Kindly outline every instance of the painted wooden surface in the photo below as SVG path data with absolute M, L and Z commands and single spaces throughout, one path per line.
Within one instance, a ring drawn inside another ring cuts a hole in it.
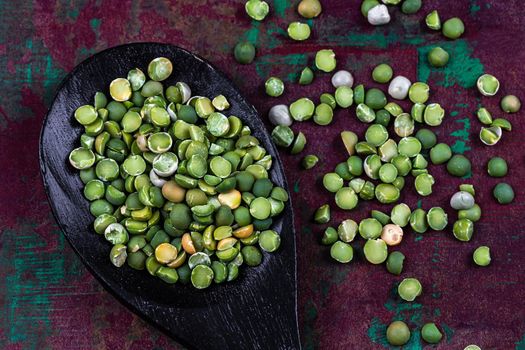
M 407 257 L 403 277 L 418 276 L 424 287 L 424 295 L 412 304 L 401 302 L 393 291 L 400 278 L 388 274 L 383 267 L 366 264 L 360 253 L 350 265 L 336 265 L 328 258 L 328 249 L 318 244 L 323 227 L 310 223 L 314 208 L 333 200 L 319 185 L 321 175 L 346 158 L 336 135 L 345 128 L 362 133 L 364 128 L 351 111 L 337 111 L 332 127 L 321 127 L 308 123 L 294 125 L 294 131 L 303 131 L 310 141 L 304 153 L 318 153 L 322 159 L 320 166 L 308 172 L 299 170 L 300 157 L 282 153 L 287 178 L 292 188 L 298 248 L 299 325 L 304 349 L 385 349 L 384 327 L 394 319 L 404 319 L 414 331 L 427 321 L 439 322 L 446 335 L 438 349 L 461 349 L 472 342 L 486 349 L 525 349 L 525 281 L 524 190 L 523 112 L 509 117 L 514 127 L 495 148 L 482 147 L 477 137 L 480 125 L 473 114 L 481 103 L 500 115 L 498 104 L 502 94 L 513 93 L 525 99 L 525 74 L 522 66 L 525 59 L 525 28 L 521 1 L 473 0 L 451 1 L 426 0 L 420 13 L 408 17 L 395 10 L 391 25 L 379 28 L 369 27 L 359 13 L 359 1 L 324 0 L 324 13 L 313 21 L 313 37 L 305 43 L 291 43 L 285 36 L 286 24 L 298 18 L 292 1 L 271 0 L 272 13 L 263 23 L 251 22 L 244 13 L 241 1 L 184 0 L 170 1 L 0 1 L 0 161 L 2 165 L 0 201 L 0 347 L 6 349 L 178 349 L 182 347 L 131 313 L 99 285 L 83 266 L 56 226 L 44 193 L 38 167 L 38 138 L 43 118 L 61 79 L 77 64 L 94 53 L 125 42 L 156 41 L 176 44 L 207 58 L 226 73 L 261 114 L 265 124 L 267 108 L 276 103 L 288 103 L 301 96 L 316 97 L 330 88 L 328 75 L 318 74 L 313 85 L 303 88 L 294 83 L 302 67 L 312 64 L 313 55 L 318 48 L 334 47 L 340 68 L 352 70 L 358 82 L 370 83 L 370 68 L 380 62 L 390 62 L 396 73 L 428 82 L 432 87 L 432 100 L 441 103 L 448 112 L 444 125 L 436 129 L 439 139 L 453 145 L 454 152 L 466 154 L 473 162 L 473 175 L 467 179 L 450 178 L 443 167 L 432 166 L 430 170 L 437 180 L 433 197 L 417 198 L 409 180 L 401 199 L 412 206 L 447 206 L 447 200 L 461 182 L 474 182 L 484 214 L 470 243 L 461 243 L 451 238 L 450 230 L 417 235 L 409 231 L 400 249 Z M 489 192 L 497 181 L 485 175 L 486 160 L 495 155 L 506 157 L 511 166 L 507 180 L 516 190 L 516 202 L 509 206 L 496 205 Z M 444 17 L 460 16 L 468 28 L 463 38 L 453 42 L 425 29 L 421 19 L 434 8 Z M 258 47 L 258 59 L 250 66 L 239 66 L 232 60 L 231 49 L 239 39 L 252 40 Z M 497 98 L 482 98 L 472 86 L 483 71 L 497 75 L 503 85 Z M 432 45 L 447 47 L 453 58 L 444 69 L 429 68 L 425 56 Z M 280 99 L 263 96 L 263 82 L 270 74 L 281 76 L 287 83 L 287 91 Z M 475 268 L 471 262 L 471 252 L 479 245 L 491 245 L 494 263 L 487 269 Z M 334 210 L 332 225 L 348 217 L 362 219 L 373 208 L 390 208 L 369 202 L 350 214 Z M 415 331 L 406 349 L 421 349 L 426 346 Z

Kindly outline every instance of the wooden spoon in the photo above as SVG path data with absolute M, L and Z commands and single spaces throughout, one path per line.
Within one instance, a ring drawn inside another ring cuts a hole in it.
M 129 70 L 139 66 L 146 73 L 148 63 L 154 58 L 161 56 L 169 58 L 173 62 L 174 70 L 164 86 L 174 85 L 178 80 L 190 84 L 192 94 L 211 97 L 222 94 L 230 101 L 231 107 L 226 114 L 239 116 L 274 158 L 270 174 L 273 182 L 288 189 L 280 158 L 255 108 L 246 101 L 229 79 L 203 59 L 183 49 L 171 45 L 154 43 L 135 43 L 116 47 L 100 52 L 81 63 L 64 79 L 44 121 L 40 141 L 40 165 L 45 188 L 56 220 L 73 248 L 87 267 L 102 284 L 107 289 L 132 310 L 188 347 L 202 349 L 300 349 L 297 313 L 296 260 L 294 227 L 291 203 L 287 203 L 286 208 L 273 226 L 282 236 L 281 248 L 274 254 L 264 254 L 263 264 L 254 268 L 243 266 L 237 281 L 212 286 L 205 290 L 197 290 L 191 286 L 179 284 L 169 285 L 143 271 L 136 271 L 127 266 L 116 268 L 109 261 L 110 244 L 93 231 L 93 218 L 89 211 L 89 203 L 83 196 L 83 185 L 76 170 L 68 162 L 69 151 L 79 146 L 79 138 L 84 129 L 73 118 L 74 110 L 83 104 L 92 104 L 95 91 L 103 91 L 109 96 L 108 89 L 110 82 L 117 77 L 126 77 Z

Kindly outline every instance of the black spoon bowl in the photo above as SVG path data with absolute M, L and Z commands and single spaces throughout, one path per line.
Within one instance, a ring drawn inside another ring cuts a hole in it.
M 273 157 L 273 165 L 269 175 L 273 182 L 288 189 L 281 161 L 266 129 L 253 106 L 246 101 L 230 80 L 205 60 L 179 47 L 157 43 L 136 43 L 111 48 L 92 56 L 77 66 L 63 81 L 44 121 L 40 139 L 40 166 L 46 192 L 56 221 L 73 248 L 87 267 L 104 287 L 135 312 L 190 348 L 207 349 L 300 349 L 297 316 L 296 257 L 292 208 L 290 201 L 274 224 L 274 229 L 281 234 L 282 242 L 279 250 L 271 254 L 264 253 L 263 263 L 257 267 L 242 267 L 237 281 L 212 286 L 204 290 L 197 290 L 190 285 L 169 285 L 143 271 L 136 271 L 127 266 L 116 268 L 109 261 L 110 244 L 92 230 L 94 218 L 89 211 L 89 203 L 83 196 L 83 186 L 78 173 L 68 162 L 69 151 L 79 146 L 79 138 L 84 129 L 73 119 L 74 110 L 83 104 L 92 104 L 94 93 L 101 90 L 108 95 L 108 86 L 114 78 L 127 76 L 128 70 L 138 67 L 145 71 L 149 62 L 160 55 L 173 61 L 173 74 L 163 83 L 168 86 L 180 81 L 188 83 L 194 95 L 212 97 L 224 94 L 232 106 L 225 114 L 239 116 Z

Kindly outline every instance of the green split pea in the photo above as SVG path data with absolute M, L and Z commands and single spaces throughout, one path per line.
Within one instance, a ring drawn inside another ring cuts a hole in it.
M 116 267 L 128 266 L 137 270 L 143 270 L 169 284 L 177 283 L 192 284 L 194 288 L 203 289 L 214 283 L 233 281 L 238 277 L 240 265 L 259 266 L 264 258 L 261 251 L 274 252 L 280 247 L 281 236 L 271 228 L 276 217 L 284 211 L 288 196 L 286 190 L 274 184 L 269 177 L 273 158 L 241 119 L 228 113 L 230 105 L 224 94 L 213 97 L 191 96 L 191 88 L 185 82 L 178 82 L 165 88 L 164 83 L 175 70 L 170 60 L 162 56 L 151 61 L 147 68 L 147 75 L 139 68 L 130 69 L 126 78 L 116 78 L 110 85 L 111 100 L 101 92 L 95 93 L 94 104 L 81 106 L 74 113 L 75 120 L 85 128 L 80 140 L 81 147 L 72 150 L 69 155 L 69 163 L 80 172 L 80 178 L 85 185 L 83 191 L 85 198 L 90 201 L 89 209 L 94 218 L 93 230 L 113 246 L 109 253 L 109 261 Z M 299 133 L 296 137 L 289 127 L 282 125 L 271 134 L 275 142 L 287 147 L 292 145 L 292 152 L 300 152 L 306 143 L 305 134 Z

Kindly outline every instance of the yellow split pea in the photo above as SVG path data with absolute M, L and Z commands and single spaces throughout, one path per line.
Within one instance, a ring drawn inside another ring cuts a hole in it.
M 177 252 L 178 254 L 177 248 L 169 243 L 162 243 L 156 247 L 155 252 L 155 257 L 158 262 L 162 264 L 167 264 L 171 262 L 177 258 Z
M 221 205 L 225 205 L 231 208 L 231 209 L 235 209 L 239 207 L 241 202 L 241 194 L 238 190 L 234 189 L 233 190 L 223 193 L 219 194 L 218 199 Z
M 116 101 L 123 102 L 129 100 L 132 94 L 131 84 L 127 79 L 121 78 L 117 78 L 112 81 L 109 88 L 111 97 Z

